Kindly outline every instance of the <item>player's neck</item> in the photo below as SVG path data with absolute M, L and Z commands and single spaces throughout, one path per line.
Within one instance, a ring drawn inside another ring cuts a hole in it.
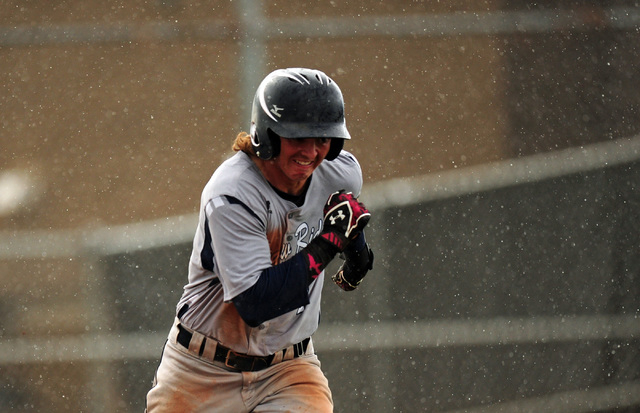
M 293 195 L 280 191 L 277 187 L 272 186 L 273 190 L 282 198 L 291 202 L 295 204 L 296 206 L 301 207 L 304 203 L 306 196 L 307 191 L 311 181 L 311 177 L 306 183 L 300 195 Z

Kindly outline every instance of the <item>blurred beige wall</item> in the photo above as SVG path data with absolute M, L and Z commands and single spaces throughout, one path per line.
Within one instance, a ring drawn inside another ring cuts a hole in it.
M 569 1 L 548 2 L 456 1 L 315 2 L 271 1 L 263 9 L 270 30 L 278 31 L 278 24 L 303 24 L 307 20 L 321 28 L 313 35 L 247 40 L 240 6 L 259 2 L 153 0 L 106 2 L 90 0 L 56 1 L 13 1 L 0 2 L 0 186 L 0 232 L 9 237 L 16 231 L 50 237 L 49 230 L 80 229 L 89 233 L 92 229 L 192 213 L 197 211 L 201 189 L 217 166 L 231 154 L 230 145 L 238 131 L 248 131 L 249 119 L 242 118 L 252 99 L 243 76 L 247 49 L 258 44 L 264 52 L 264 66 L 250 69 L 263 75 L 279 67 L 304 66 L 322 69 L 340 85 L 345 97 L 347 122 L 353 138 L 345 147 L 360 159 L 366 183 L 449 170 L 636 134 L 640 129 L 637 75 L 639 37 L 636 30 L 609 27 L 603 9 Z M 102 296 L 97 278 L 103 276 L 90 259 L 81 261 L 72 250 L 69 257 L 38 256 L 35 242 L 27 256 L 0 260 L 0 332 L 10 340 L 82 334 L 91 330 L 93 300 Z M 356 27 L 363 18 L 424 18 L 435 24 L 452 15 L 468 23 L 477 14 L 506 11 L 543 12 L 576 8 L 575 17 L 584 24 L 531 33 L 494 30 L 484 34 L 465 28 L 443 27 L 446 33 L 396 35 L 380 26 L 376 33 L 330 36 L 321 29 L 323 20 Z M 10 377 L 20 377 L 8 389 L 30 388 L 24 399 L 38 408 L 54 403 L 52 411 L 81 411 L 87 400 L 61 399 L 59 395 L 77 392 L 94 367 L 83 363 L 12 365 Z M 100 396 L 117 404 L 120 395 L 106 391 Z M 12 187 L 18 200 L 14 205 L 8 195 Z
M 63 27 L 93 27 L 99 30 L 115 30 L 118 24 L 142 25 L 129 31 L 124 41 L 59 42 L 34 39 L 29 43 L 0 48 L 0 80 L 5 87 L 0 97 L 2 140 L 0 172 L 15 169 L 26 171 L 36 186 L 37 201 L 0 218 L 4 230 L 113 225 L 193 212 L 198 208 L 200 190 L 218 164 L 230 154 L 230 145 L 237 132 L 248 129 L 249 119 L 241 119 L 241 105 L 249 105 L 253 96 L 242 96 L 238 12 L 227 2 L 122 2 L 116 7 L 104 3 L 80 1 L 27 3 L 16 1 L 0 5 L 4 28 L 40 27 L 44 32 Z M 264 75 L 275 68 L 297 66 L 319 68 L 334 78 L 342 88 L 346 100 L 347 122 L 354 139 L 345 146 L 361 160 L 366 182 L 420 174 L 505 158 L 504 95 L 500 54 L 494 38 L 473 36 L 447 38 L 379 36 L 266 40 Z M 409 8 L 400 2 L 354 6 L 302 8 L 297 2 L 277 2 L 265 7 L 269 17 L 292 17 L 404 15 L 489 7 L 485 5 L 450 4 L 445 11 L 439 2 L 410 3 Z M 206 21 L 225 22 L 231 31 L 226 39 L 207 39 L 186 33 L 166 41 L 150 31 L 150 24 L 161 22 L 188 26 Z

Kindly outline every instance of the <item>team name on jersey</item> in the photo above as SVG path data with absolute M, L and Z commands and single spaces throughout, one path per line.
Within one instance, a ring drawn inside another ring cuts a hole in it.
M 323 225 L 323 221 L 321 218 L 316 227 L 310 225 L 306 222 L 303 222 L 298 225 L 293 233 L 290 233 L 286 236 L 281 249 L 279 260 L 281 262 L 289 258 L 297 253 L 304 248 L 321 232 Z

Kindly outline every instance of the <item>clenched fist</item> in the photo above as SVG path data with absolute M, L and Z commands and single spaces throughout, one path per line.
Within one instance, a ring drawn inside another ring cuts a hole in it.
M 349 240 L 353 238 L 364 229 L 371 217 L 370 213 L 362 203 L 357 200 L 352 193 L 341 190 L 331 194 L 324 208 L 324 226 L 320 236 L 333 245 L 340 251 L 344 250 Z

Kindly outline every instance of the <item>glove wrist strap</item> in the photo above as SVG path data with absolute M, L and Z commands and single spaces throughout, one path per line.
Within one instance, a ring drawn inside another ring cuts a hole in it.
M 339 250 L 336 246 L 319 236 L 313 239 L 303 250 L 307 265 L 309 280 L 311 282 L 316 279 L 319 275 L 333 259 Z

